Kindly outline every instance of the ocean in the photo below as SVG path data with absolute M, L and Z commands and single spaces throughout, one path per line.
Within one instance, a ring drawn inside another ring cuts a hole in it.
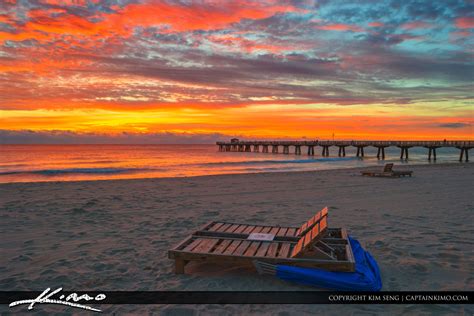
M 165 177 L 181 177 L 224 174 L 297 171 L 334 169 L 381 165 L 391 161 L 397 164 L 425 164 L 430 163 L 427 158 L 427 148 L 410 148 L 408 161 L 399 160 L 400 150 L 394 147 L 386 149 L 386 160 L 376 159 L 376 148 L 365 148 L 365 158 L 355 158 L 355 148 L 346 147 L 346 157 L 337 157 L 337 147 L 330 148 L 330 157 L 321 157 L 321 148 L 317 147 L 315 156 L 307 156 L 302 147 L 302 155 L 297 156 L 292 153 L 288 155 L 267 153 L 219 152 L 216 145 L 0 145 L 0 183 L 19 182 L 72 181 L 122 179 Z M 459 150 L 454 148 L 439 148 L 437 152 L 437 163 L 459 163 Z

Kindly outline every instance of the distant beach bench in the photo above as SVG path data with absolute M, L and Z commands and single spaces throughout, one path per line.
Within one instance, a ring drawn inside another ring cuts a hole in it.
M 223 233 L 227 235 L 219 235 L 219 232 L 213 232 L 209 235 L 201 230 L 196 232 L 168 251 L 169 258 L 175 260 L 175 270 L 176 274 L 182 274 L 187 263 L 191 261 L 211 262 L 218 263 L 244 264 L 253 266 L 256 261 L 269 263 L 321 268 L 333 271 L 354 271 L 355 267 L 354 258 L 346 230 L 341 228 L 331 229 L 327 227 L 327 208 L 325 208 L 325 215 L 319 212 L 299 228 L 294 227 L 261 226 L 242 224 L 230 224 L 241 226 L 255 227 L 252 231 L 243 228 L 242 234 Z M 281 228 L 286 229 L 286 233 L 277 235 Z M 306 229 L 312 218 L 311 229 Z M 319 214 L 320 219 L 316 222 L 315 217 Z M 286 235 L 291 227 L 293 233 Z M 299 235 L 295 233 L 299 231 L 305 231 Z M 262 231 L 269 231 L 263 234 Z M 243 234 L 244 230 L 248 233 Z
M 408 176 L 412 176 L 413 171 L 394 171 L 393 169 L 394 163 L 390 163 L 385 165 L 383 170 L 382 172 L 364 171 L 360 172 L 363 176 L 382 177 L 399 177 L 404 176 L 402 177 Z

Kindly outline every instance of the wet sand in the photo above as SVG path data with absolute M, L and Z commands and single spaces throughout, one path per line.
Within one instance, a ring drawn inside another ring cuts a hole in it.
M 172 261 L 167 258 L 167 250 L 200 226 L 212 220 L 272 224 L 299 225 L 324 206 L 330 206 L 329 227 L 345 227 L 378 261 L 383 277 L 383 290 L 474 290 L 473 192 L 474 164 L 447 164 L 443 165 L 399 166 L 400 170 L 414 170 L 413 178 L 367 178 L 359 175 L 360 169 L 353 169 L 304 172 L 227 175 L 183 178 L 0 184 L 1 231 L 0 290 L 43 290 L 47 287 L 82 290 L 305 290 L 309 288 L 285 282 L 269 276 L 262 277 L 246 268 L 196 264 L 188 264 L 186 275 L 174 275 Z M 322 314 L 377 314 L 384 311 L 396 314 L 472 314 L 474 309 L 466 305 L 231 305 L 136 306 L 116 305 L 107 307 L 105 313 L 157 313 L 177 315 L 275 314 L 280 315 L 315 313 Z M 66 309 L 37 306 L 38 311 L 70 311 Z

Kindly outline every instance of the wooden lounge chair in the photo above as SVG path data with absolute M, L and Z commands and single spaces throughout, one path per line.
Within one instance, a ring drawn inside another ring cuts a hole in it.
M 218 236 L 211 236 L 193 235 L 187 238 L 168 252 L 169 259 L 175 259 L 175 273 L 180 274 L 184 273 L 185 265 L 191 261 L 237 264 L 244 264 L 252 266 L 254 261 L 309 267 L 316 267 L 334 271 L 354 271 L 355 263 L 350 244 L 347 240 L 347 234 L 345 230 L 339 230 L 340 236 L 326 239 L 322 238 L 328 230 L 326 216 L 303 235 L 295 240 L 291 240 L 287 237 L 277 237 L 273 240 L 255 240 Z
M 394 177 L 409 176 L 411 177 L 413 172 L 411 171 L 394 171 L 393 168 L 394 164 L 393 163 L 389 163 L 384 166 L 384 168 L 382 172 L 364 171 L 360 172 L 363 176 L 382 177 Z
M 238 238 L 247 238 L 252 233 L 260 233 L 271 234 L 278 237 L 292 237 L 297 238 L 302 236 L 328 215 L 328 207 L 324 208 L 318 212 L 306 222 L 299 227 L 260 225 L 256 225 L 215 221 L 208 223 L 195 233 L 196 235 L 229 237 Z

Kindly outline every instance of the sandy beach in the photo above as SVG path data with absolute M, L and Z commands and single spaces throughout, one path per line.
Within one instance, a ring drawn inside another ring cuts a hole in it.
M 369 168 L 305 172 L 249 174 L 175 178 L 70 182 L 0 184 L 1 231 L 0 282 L 2 290 L 43 290 L 47 287 L 61 286 L 66 289 L 99 290 L 291 290 L 312 289 L 281 281 L 269 276 L 262 277 L 246 268 L 189 264 L 185 275 L 174 275 L 172 261 L 167 258 L 167 250 L 202 225 L 212 220 L 289 225 L 299 225 L 324 206 L 330 206 L 329 227 L 346 227 L 376 259 L 381 269 L 384 290 L 474 290 L 473 192 L 474 164 L 458 163 L 395 167 L 414 170 L 413 178 L 369 178 L 360 176 L 360 171 Z M 174 315 L 276 314 L 281 315 L 314 313 L 323 314 L 376 314 L 383 311 L 395 314 L 473 314 L 474 308 L 466 305 L 337 305 L 236 305 L 136 306 L 116 305 L 107 307 L 106 313 L 160 313 Z M 48 311 L 48 306 L 37 309 Z

